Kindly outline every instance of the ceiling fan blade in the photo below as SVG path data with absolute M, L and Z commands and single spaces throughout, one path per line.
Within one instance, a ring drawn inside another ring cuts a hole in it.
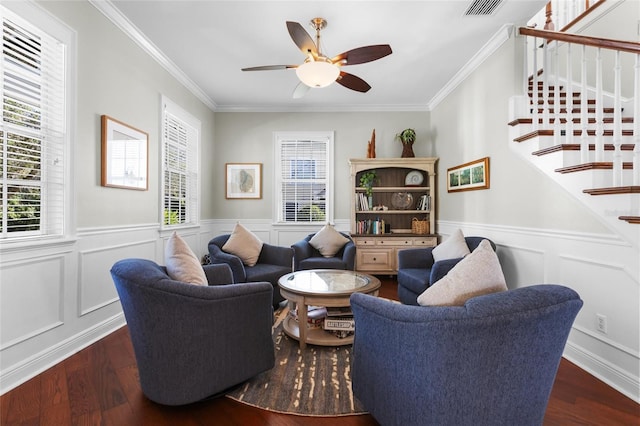
M 333 63 L 341 62 L 344 65 L 351 65 L 369 62 L 382 58 L 392 53 L 391 47 L 386 44 L 382 45 L 373 45 L 361 47 L 344 52 L 331 59 Z
M 311 88 L 305 84 L 301 82 L 295 87 L 293 94 L 293 98 L 296 99 L 302 98 Z
M 307 31 L 297 22 L 287 21 L 286 23 L 288 31 L 295 44 L 296 44 L 305 55 L 311 54 L 315 58 L 319 57 L 318 56 L 317 48 L 313 40 Z
M 355 91 L 366 92 L 372 87 L 362 79 L 352 74 L 341 71 L 339 76 L 336 81 L 338 83 L 345 87 Z
M 274 70 L 280 70 L 297 68 L 299 66 L 297 65 L 269 65 L 267 66 L 258 66 L 254 67 L 242 68 L 242 71 L 255 71 Z

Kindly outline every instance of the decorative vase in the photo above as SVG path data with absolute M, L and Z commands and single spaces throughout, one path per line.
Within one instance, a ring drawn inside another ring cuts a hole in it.
M 372 195 L 369 195 L 367 198 L 368 202 L 369 210 L 372 210 L 373 208 L 373 199 Z
M 412 148 L 413 143 L 411 142 L 407 142 L 409 143 L 403 143 L 403 148 L 401 156 L 401 158 L 415 157 L 415 155 Z

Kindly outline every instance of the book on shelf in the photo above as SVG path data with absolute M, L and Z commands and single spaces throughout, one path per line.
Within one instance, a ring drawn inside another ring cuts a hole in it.
M 346 307 L 327 307 L 326 310 L 326 315 L 330 317 L 343 316 L 353 316 L 352 311 L 350 306 Z
M 430 211 L 431 207 L 431 198 L 430 196 L 425 194 L 421 196 L 416 204 L 416 210 L 429 211 Z
M 340 339 L 343 339 L 354 335 L 354 331 L 346 330 L 323 330 L 327 333 L 329 333 L 335 336 Z

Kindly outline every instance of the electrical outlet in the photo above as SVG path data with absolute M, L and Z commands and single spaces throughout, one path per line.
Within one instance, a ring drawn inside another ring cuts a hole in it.
M 600 314 L 596 314 L 596 324 L 597 330 L 605 334 L 607 334 L 608 331 L 607 318 L 605 315 Z

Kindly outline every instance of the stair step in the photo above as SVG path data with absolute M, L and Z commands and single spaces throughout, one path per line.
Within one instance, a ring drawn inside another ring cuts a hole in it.
M 613 162 L 590 162 L 592 163 L 587 163 L 564 167 L 555 169 L 556 172 L 563 173 L 570 173 L 589 170 L 613 170 Z M 623 169 L 628 170 L 633 170 L 633 162 L 623 162 Z
M 580 151 L 580 144 L 560 144 L 533 152 L 532 154 L 537 156 L 549 154 L 561 151 Z M 621 144 L 621 151 L 633 151 L 634 147 L 634 144 Z M 615 149 L 614 144 L 604 144 L 604 151 L 614 151 Z M 589 144 L 589 151 L 595 151 L 595 144 Z
M 602 110 L 604 114 L 614 114 L 614 108 L 603 108 Z M 581 112 L 581 108 L 572 108 L 571 111 L 574 114 L 580 114 Z M 588 108 L 587 111 L 588 114 L 596 114 L 596 109 L 594 108 Z M 565 114 L 567 113 L 567 109 L 565 108 L 560 108 L 559 111 L 560 114 Z M 552 107 L 548 110 L 550 114 L 554 114 L 555 112 L 556 111 Z M 538 112 L 539 114 L 543 114 L 544 112 L 544 108 L 538 108 Z
M 526 140 L 540 136 L 554 136 L 554 130 L 546 130 L 548 129 L 540 130 L 540 129 L 525 134 L 519 137 L 514 139 L 515 142 L 522 142 Z M 633 136 L 633 130 L 622 130 L 622 136 Z M 613 130 L 604 130 L 603 135 L 605 137 L 613 137 Z M 574 136 L 581 136 L 581 130 L 574 130 Z M 595 130 L 588 130 L 587 133 L 590 136 L 595 136 Z M 561 135 L 563 135 L 566 133 L 562 130 Z
M 559 97 L 564 98 L 568 97 L 567 96 L 567 92 L 562 91 L 564 92 L 559 92 Z M 582 95 L 581 94 L 580 92 L 573 92 L 572 95 L 574 98 L 578 98 Z M 544 97 L 545 93 L 546 92 L 538 90 L 538 97 L 540 98 Z M 528 94 L 529 98 L 533 96 L 533 93 L 529 88 Z M 550 92 L 550 96 L 555 96 L 555 95 L 551 89 Z
M 602 195 L 625 194 L 633 194 L 637 193 L 640 194 L 640 186 L 621 186 L 619 187 L 595 188 L 591 189 L 587 189 L 583 190 L 583 193 L 594 195 Z
M 513 126 L 521 124 L 533 124 L 533 118 L 518 118 L 508 123 L 508 125 Z M 623 117 L 621 120 L 622 123 L 628 124 L 632 124 L 634 121 L 633 117 Z M 614 124 L 614 118 L 612 117 L 603 117 L 603 124 Z M 588 124 L 596 124 L 596 119 L 592 117 L 588 118 Z M 573 118 L 573 124 L 581 124 L 581 118 Z M 566 123 L 568 119 L 564 118 L 560 118 L 561 123 Z M 543 118 L 539 118 L 538 123 L 543 125 Z M 555 118 L 550 118 L 551 123 L 555 122 Z
M 553 105 L 555 104 L 555 100 L 552 95 L 550 96 L 547 102 L 548 104 Z M 581 105 L 583 102 L 579 99 L 573 99 L 572 105 Z M 595 105 L 596 103 L 595 99 L 589 99 L 585 102 L 589 105 Z M 538 105 L 541 105 L 545 103 L 545 100 L 542 98 L 538 98 L 538 102 L 537 100 Z M 566 99 L 559 99 L 559 104 L 563 105 L 567 105 Z M 533 99 L 532 101 L 529 103 L 533 103 Z
M 640 224 L 640 216 L 619 216 L 618 219 L 625 221 L 626 221 L 631 224 Z

